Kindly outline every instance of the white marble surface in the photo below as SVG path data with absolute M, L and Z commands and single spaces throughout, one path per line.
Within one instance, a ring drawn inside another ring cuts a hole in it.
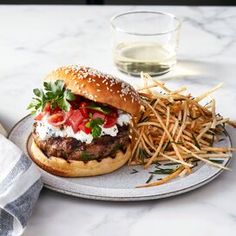
M 109 20 L 114 14 L 124 11 L 138 9 L 164 10 L 175 14 L 184 20 L 181 35 L 180 46 L 178 55 L 179 61 L 176 69 L 162 78 L 171 86 L 188 85 L 194 94 L 198 94 L 202 91 L 220 82 L 224 82 L 224 87 L 215 94 L 218 104 L 218 110 L 224 115 L 236 119 L 236 58 L 236 7 L 152 7 L 144 6 L 140 7 L 124 6 L 114 7 L 58 6 L 0 6 L 0 120 L 8 131 L 21 118 L 28 113 L 25 108 L 31 97 L 33 88 L 39 86 L 41 79 L 50 70 L 61 65 L 78 63 L 92 66 L 120 77 L 136 85 L 137 79 L 125 75 L 117 71 L 112 64 L 111 56 Z M 176 197 L 163 200 L 132 203 L 116 203 L 85 200 L 67 196 L 47 190 L 43 190 L 24 235 L 29 236 L 35 235 L 54 236 L 74 235 L 91 236 L 96 235 L 107 236 L 172 235 L 178 236 L 193 235 L 235 235 L 236 229 L 236 161 L 232 161 L 232 171 L 224 173 L 214 181 L 201 189 Z M 236 131 L 231 131 L 231 136 L 236 147 Z

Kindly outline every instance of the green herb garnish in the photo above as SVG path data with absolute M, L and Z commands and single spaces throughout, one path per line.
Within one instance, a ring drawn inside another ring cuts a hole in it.
M 225 141 L 225 138 L 221 138 L 217 141 L 220 142 Z
M 224 162 L 224 160 L 220 160 L 219 158 L 219 160 L 213 159 L 209 159 L 209 161 L 219 164 L 223 164 Z
M 151 174 L 145 183 L 148 183 L 152 180 L 154 175 L 152 174 Z
M 93 137 L 94 138 L 96 138 L 100 137 L 102 129 L 100 126 L 101 125 L 105 122 L 100 118 L 95 118 L 97 119 L 92 119 L 85 125 L 87 128 L 91 128 L 92 132 L 91 130 L 91 133 Z
M 147 117 L 143 117 L 142 120 L 138 121 L 141 123 L 141 122 L 145 122 L 149 120 L 149 118 Z
M 178 142 L 172 141 L 169 142 L 177 145 L 183 145 L 183 142 L 179 141 Z
M 151 106 L 153 106 L 157 100 L 158 99 L 152 99 L 150 103 Z
M 148 153 L 147 153 L 145 149 L 140 148 L 139 150 L 139 154 L 142 160 L 143 159 L 150 157 Z
M 63 110 L 68 111 L 70 111 L 69 110 L 71 106 L 69 102 L 75 100 L 75 95 L 70 91 L 72 90 L 65 89 L 65 85 L 64 81 L 60 80 L 55 81 L 57 82 L 44 82 L 44 89 L 42 90 L 37 88 L 33 90 L 33 92 L 35 96 L 32 101 L 26 109 L 30 110 L 32 114 L 34 114 L 38 111 L 42 112 L 44 108 L 47 103 L 49 103 L 51 108 L 54 109 L 58 107 Z
M 115 145 L 115 146 L 112 150 L 113 155 L 114 154 L 119 150 L 123 148 L 123 144 L 119 144 Z
M 85 107 L 87 108 L 98 111 L 104 114 L 106 114 L 106 115 L 111 113 L 111 109 L 109 107 L 95 104 L 96 103 L 93 103 Z
M 171 142 L 169 141 L 166 143 L 165 143 L 164 147 L 163 152 L 167 150 Z
M 139 172 L 135 169 L 132 169 L 132 172 L 129 174 L 134 174 Z
M 80 160 L 83 161 L 89 161 L 93 159 L 92 156 L 92 155 L 85 151 L 81 152 L 80 156 Z
M 151 174 L 171 174 L 175 172 L 179 167 L 178 165 L 178 167 L 171 169 L 172 168 L 167 168 L 163 169 L 165 168 L 156 167 L 156 170 L 149 172 Z
M 210 145 L 211 146 L 213 146 L 215 139 L 215 135 L 213 133 L 212 138 Z
M 148 121 L 149 118 L 144 116 L 144 113 L 142 113 L 139 119 L 139 123 L 140 123 Z
M 157 168 L 159 166 L 163 164 L 159 163 L 161 162 L 155 161 L 154 160 L 153 165 L 154 163 Z
M 201 150 L 201 148 L 198 141 L 197 140 L 193 133 L 192 132 L 192 137 L 194 141 L 196 147 Z
M 164 163 L 163 166 L 168 166 L 179 165 L 179 163 L 177 162 L 167 162 L 169 163 Z

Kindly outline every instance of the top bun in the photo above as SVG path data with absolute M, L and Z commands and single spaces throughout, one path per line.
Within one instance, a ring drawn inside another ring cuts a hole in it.
M 119 79 L 107 74 L 104 74 L 92 68 L 74 65 L 58 68 L 49 74 L 45 79 L 45 81 L 51 81 L 62 80 L 65 82 L 66 88 L 70 89 L 74 94 L 82 96 L 86 98 L 100 103 L 104 103 L 117 108 L 131 114 L 132 116 L 137 117 L 139 116 L 140 106 L 140 99 L 139 95 L 131 85 Z

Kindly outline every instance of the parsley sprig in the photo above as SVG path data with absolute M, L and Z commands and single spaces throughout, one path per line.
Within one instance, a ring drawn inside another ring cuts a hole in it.
M 105 121 L 100 118 L 95 118 L 97 119 L 91 119 L 86 125 L 87 128 L 91 128 L 91 133 L 93 137 L 93 138 L 97 138 L 100 137 L 102 129 L 100 126 L 100 124 L 101 126 L 104 122 Z
M 65 89 L 65 85 L 64 81 L 60 80 L 58 80 L 54 82 L 44 82 L 43 87 L 44 85 L 44 89 L 39 89 L 37 88 L 33 90 L 33 92 L 35 96 L 32 100 L 27 109 L 31 111 L 32 115 L 39 111 L 43 111 L 44 107 L 48 102 L 53 110 L 57 107 L 58 107 L 63 110 L 68 111 L 69 111 L 71 106 L 69 102 L 75 100 L 75 95 L 69 89 Z

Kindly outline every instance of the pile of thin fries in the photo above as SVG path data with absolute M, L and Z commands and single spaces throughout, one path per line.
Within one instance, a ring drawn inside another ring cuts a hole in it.
M 184 95 L 186 88 L 182 87 L 173 91 L 167 88 L 163 82 L 155 80 L 147 74 L 142 73 L 141 76 L 144 80 L 145 86 L 139 90 L 142 101 L 143 109 L 137 125 L 133 128 L 134 138 L 132 155 L 128 165 L 142 165 L 146 168 L 153 164 L 158 162 L 169 161 L 179 164 L 175 171 L 169 175 L 158 181 L 142 185 L 137 187 L 143 187 L 156 186 L 165 183 L 174 178 L 192 173 L 193 161 L 199 160 L 222 169 L 228 169 L 228 168 L 216 162 L 211 161 L 211 158 L 221 158 L 228 157 L 230 152 L 235 150 L 234 148 L 220 147 L 213 147 L 213 144 L 224 130 L 223 126 L 228 123 L 236 128 L 236 123 L 224 118 L 215 112 L 215 100 L 213 99 L 204 106 L 199 103 L 201 101 L 220 87 L 222 84 L 218 85 L 200 96 L 194 98 L 190 94 Z M 151 85 L 146 81 L 152 81 Z M 162 91 L 156 91 L 157 88 Z

